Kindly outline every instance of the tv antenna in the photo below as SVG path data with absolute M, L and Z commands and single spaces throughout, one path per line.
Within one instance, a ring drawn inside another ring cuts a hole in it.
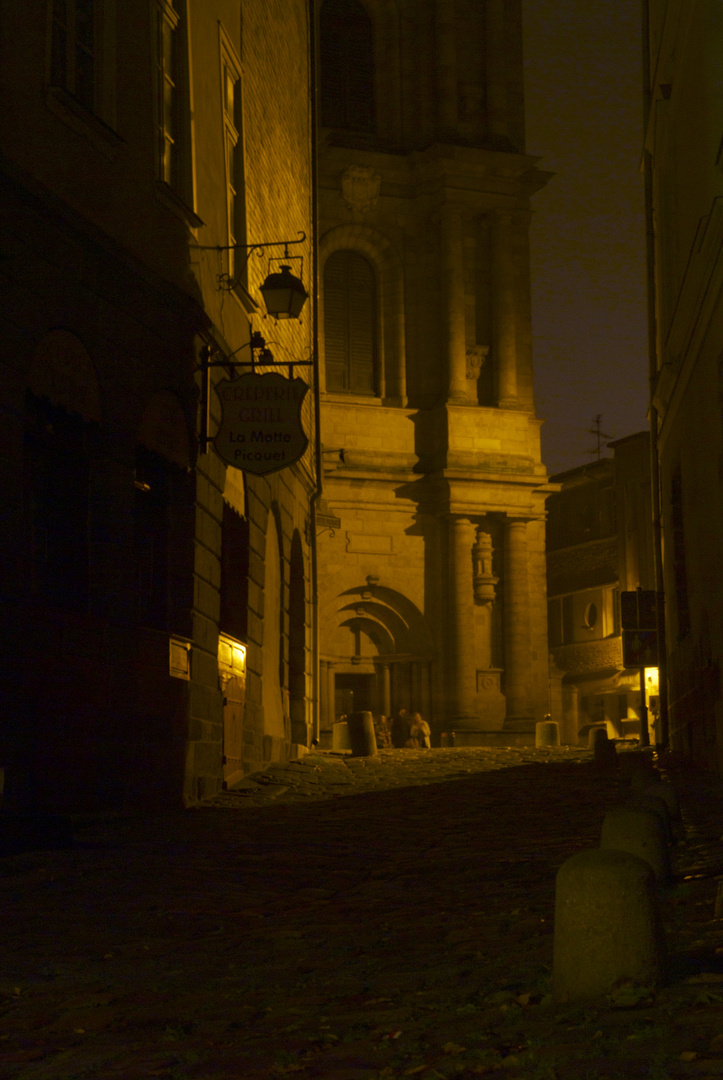
M 588 433 L 593 434 L 596 438 L 598 445 L 587 452 L 596 455 L 599 461 L 601 458 L 604 441 L 614 438 L 614 436 L 606 433 L 601 430 L 601 426 L 602 414 L 597 414 L 593 420 L 594 427 L 591 429 L 587 429 Z

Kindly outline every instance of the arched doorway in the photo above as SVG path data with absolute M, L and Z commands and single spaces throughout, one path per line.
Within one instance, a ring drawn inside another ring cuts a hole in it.
M 414 603 L 396 590 L 377 584 L 367 584 L 339 593 L 321 614 L 325 635 L 322 647 L 322 730 L 329 731 L 336 720 L 352 711 L 367 709 L 376 715 L 391 715 L 401 707 L 420 712 L 430 722 L 434 717 L 431 679 L 433 646 L 426 620 Z

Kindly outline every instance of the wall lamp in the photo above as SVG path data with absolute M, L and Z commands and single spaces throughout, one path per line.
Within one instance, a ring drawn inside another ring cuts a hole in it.
M 219 288 L 229 292 L 240 284 L 240 276 L 253 253 L 263 258 L 266 248 L 284 247 L 284 258 L 270 258 L 269 262 L 276 261 L 282 263 L 278 271 L 269 273 L 260 288 L 268 314 L 277 319 L 298 318 L 308 296 L 300 278 L 292 274 L 290 263 L 299 259 L 303 273 L 303 256 L 291 256 L 288 251 L 288 246 L 303 243 L 306 239 L 306 234 L 300 230 L 298 239 L 266 242 L 254 244 L 237 244 L 225 246 L 215 245 L 192 245 L 202 250 L 233 251 L 244 250 L 246 255 L 240 268 L 233 276 L 226 274 L 218 275 Z

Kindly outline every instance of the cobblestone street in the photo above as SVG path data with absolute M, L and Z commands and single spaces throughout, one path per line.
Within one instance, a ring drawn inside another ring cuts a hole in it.
M 285 1077 L 361 1080 L 486 1076 L 536 1080 L 723 1075 L 723 919 L 713 918 L 718 874 L 723 876 L 720 842 L 723 786 L 672 761 L 662 769 L 680 793 L 688 839 L 675 848 L 676 880 L 663 901 L 671 961 L 668 985 L 629 1008 L 553 1002 L 549 994 L 556 870 L 570 854 L 598 845 L 603 813 L 618 797 L 618 775 L 595 766 L 586 750 L 517 748 L 382 751 L 376 760 L 321 753 L 258 774 L 199 809 L 168 815 L 76 819 L 74 845 L 66 850 L 28 851 L 0 860 L 4 942 L 0 964 L 0 1076 L 16 1078 L 171 1078 L 201 1080 Z

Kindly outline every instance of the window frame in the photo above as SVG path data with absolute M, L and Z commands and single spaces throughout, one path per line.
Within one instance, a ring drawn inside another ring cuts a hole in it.
M 154 151 L 156 163 L 156 190 L 167 206 L 186 220 L 187 224 L 194 229 L 204 224 L 196 212 L 195 146 L 193 116 L 192 72 L 188 4 L 188 0 L 151 0 L 154 103 Z M 167 73 L 164 49 L 164 32 L 168 29 L 172 32 L 171 61 L 176 63 L 172 74 Z M 172 88 L 171 105 L 175 114 L 169 119 L 165 94 L 169 84 Z M 169 143 L 176 148 L 169 168 L 165 163 Z
M 330 253 L 324 263 L 322 279 L 324 306 L 323 318 L 324 352 L 324 381 L 325 393 L 332 395 L 340 395 L 347 399 L 354 397 L 365 401 L 382 399 L 384 395 L 380 320 L 381 302 L 379 273 L 374 263 L 363 253 L 351 247 L 341 247 Z M 342 255 L 353 256 L 361 260 L 370 268 L 373 284 L 373 307 L 371 323 L 372 379 L 373 388 L 369 392 L 354 388 L 352 376 L 352 363 L 349 347 L 349 278 L 346 279 L 345 322 L 346 375 L 348 382 L 348 389 L 331 388 L 329 384 L 329 361 L 327 326 L 330 315 L 328 301 L 327 274 L 330 261 Z
M 226 241 L 228 245 L 247 243 L 246 183 L 245 179 L 246 167 L 243 78 L 242 62 L 223 26 L 219 22 L 219 37 L 220 89 L 225 191 L 226 201 Z M 239 277 L 237 277 L 240 261 L 235 251 L 230 247 L 227 253 L 226 270 L 231 281 L 246 291 L 248 284 L 247 264 L 244 258 Z M 227 72 L 233 76 L 234 97 L 233 116 L 229 112 L 227 102 Z

